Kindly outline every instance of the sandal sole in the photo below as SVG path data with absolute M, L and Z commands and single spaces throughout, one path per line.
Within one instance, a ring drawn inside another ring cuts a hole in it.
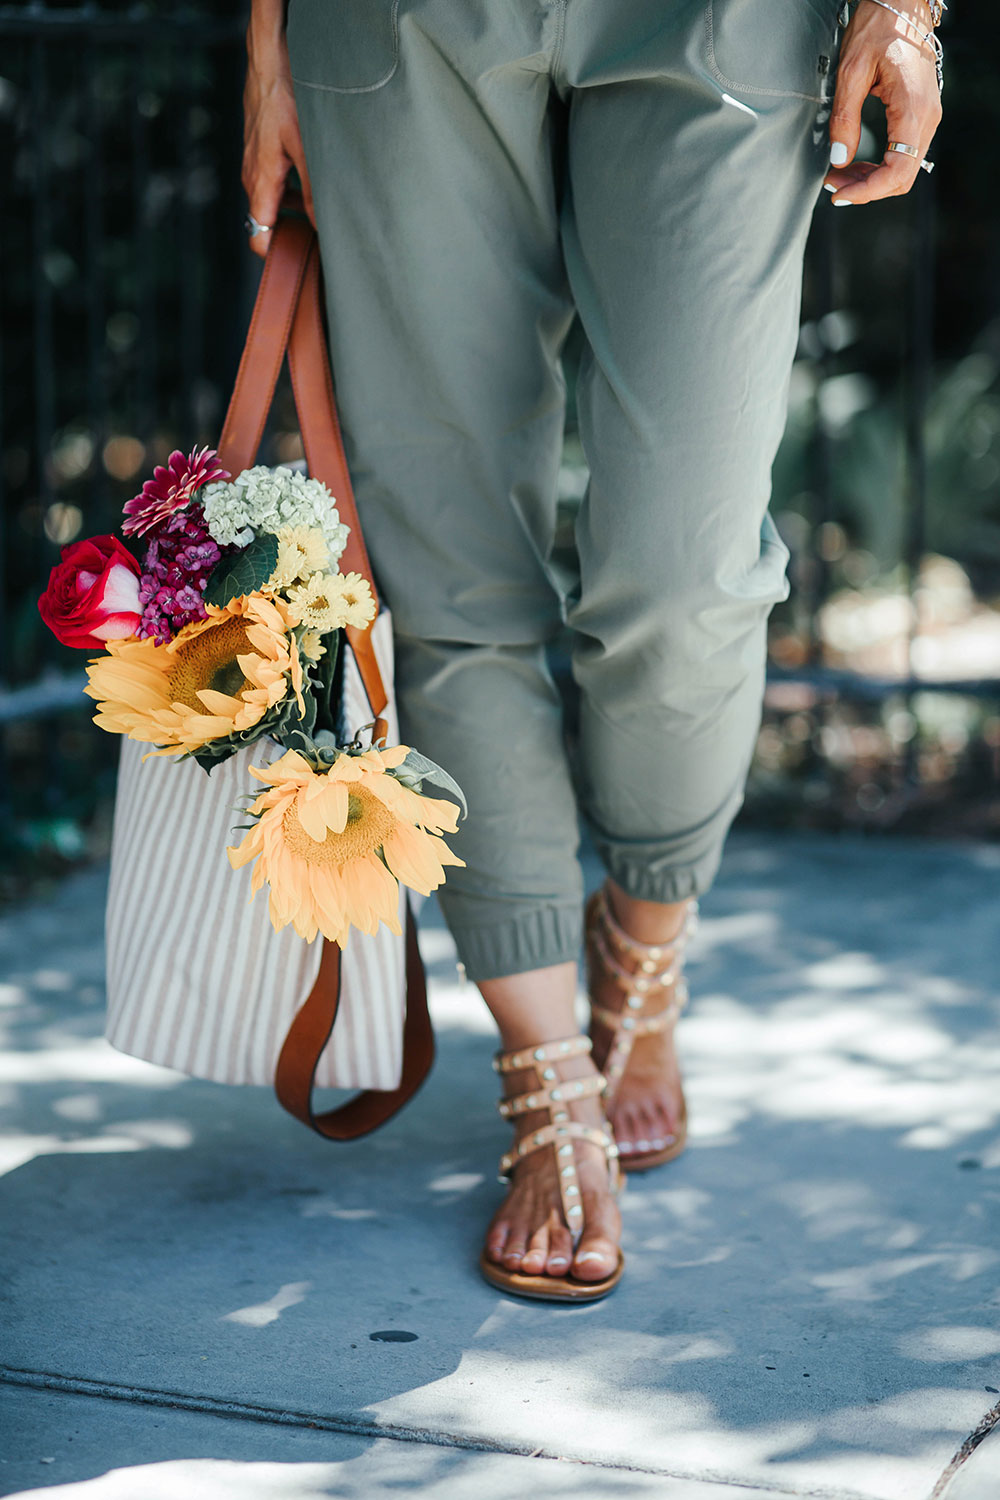
M 485 1280 L 497 1289 L 528 1299 L 567 1303 L 590 1303 L 604 1298 L 616 1288 L 622 1277 L 625 1265 L 624 1255 L 619 1250 L 619 1262 L 615 1271 L 608 1277 L 598 1282 L 588 1282 L 569 1277 L 562 1278 L 545 1275 L 527 1275 L 505 1270 L 489 1259 L 483 1250 L 479 1259 L 479 1269 Z

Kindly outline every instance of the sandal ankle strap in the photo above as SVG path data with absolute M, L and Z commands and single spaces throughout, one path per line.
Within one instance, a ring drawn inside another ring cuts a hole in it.
M 688 898 L 688 903 L 681 926 L 677 934 L 670 940 L 653 944 L 642 943 L 627 933 L 614 916 L 605 886 L 603 884 L 596 893 L 595 908 L 597 914 L 619 948 L 640 960 L 642 972 L 652 972 L 660 960 L 670 956 L 675 948 L 683 949 L 699 926 L 699 903 L 696 897 Z M 646 970 L 646 964 L 652 965 L 650 969 Z
M 601 1069 L 608 1081 L 608 1099 L 612 1098 L 625 1072 L 635 1039 L 665 1030 L 675 1023 L 688 999 L 688 988 L 681 972 L 686 944 L 698 925 L 698 900 L 691 897 L 679 932 L 667 943 L 644 944 L 626 934 L 611 911 L 606 889 L 603 885 L 595 895 L 589 908 L 587 925 L 588 957 L 594 954 L 624 993 L 625 1001 L 620 1011 L 614 1011 L 591 1001 L 591 1016 L 611 1031 L 613 1039 Z M 652 993 L 669 987 L 672 991 L 669 1002 L 653 1015 L 639 1015 Z M 622 952 L 640 961 L 637 970 L 628 970 L 610 950 L 609 937 Z
M 537 1063 L 548 1063 L 580 1055 L 591 1050 L 592 1044 L 588 1036 L 580 1034 L 522 1050 L 496 1053 L 493 1060 L 494 1070 L 502 1074 L 533 1066 Z M 553 1070 L 550 1077 L 556 1078 Z

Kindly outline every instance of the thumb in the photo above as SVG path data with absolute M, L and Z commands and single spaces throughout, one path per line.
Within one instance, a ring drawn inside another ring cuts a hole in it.
M 831 166 L 842 167 L 855 159 L 860 140 L 862 106 L 870 91 L 873 77 L 868 68 L 860 68 L 856 63 L 852 66 L 840 66 L 838 73 L 833 108 L 830 119 Z

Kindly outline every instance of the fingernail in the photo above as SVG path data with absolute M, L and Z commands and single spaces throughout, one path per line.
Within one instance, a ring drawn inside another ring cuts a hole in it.
M 852 200 L 844 199 L 832 199 L 832 206 L 840 207 L 841 206 L 852 206 Z
M 835 185 L 828 183 L 823 184 L 824 189 L 830 193 L 835 193 L 837 189 Z
M 830 161 L 833 166 L 842 166 L 846 164 L 848 160 L 848 147 L 843 142 L 833 142 L 831 146 L 830 155 Z

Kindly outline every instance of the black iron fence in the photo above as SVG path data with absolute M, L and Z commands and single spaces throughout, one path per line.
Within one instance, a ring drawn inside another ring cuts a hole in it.
M 117 529 L 122 502 L 170 449 L 215 438 L 238 354 L 257 265 L 245 248 L 239 175 L 244 5 L 41 4 L 0 5 L 0 151 L 9 168 L 0 185 L 0 619 L 5 647 L 0 665 L 0 723 L 10 804 L 3 835 L 8 845 L 61 859 L 87 844 L 94 810 L 113 783 L 114 744 L 85 723 L 78 659 L 48 637 L 35 604 L 60 547 L 78 536 Z M 773 614 L 767 707 L 746 814 L 881 826 L 1000 828 L 1000 401 L 996 245 L 986 221 L 960 223 L 979 193 L 962 175 L 961 139 L 952 153 L 937 148 L 938 172 L 908 198 L 845 220 L 819 204 L 808 254 L 801 344 L 786 438 L 777 464 L 772 512 L 792 550 L 793 597 Z M 976 67 L 975 35 L 957 54 L 958 134 L 983 127 L 992 107 Z M 940 265 L 955 265 L 955 236 L 964 241 L 963 286 L 941 285 Z M 572 430 L 563 477 L 568 507 L 580 482 Z M 278 419 L 274 451 L 291 457 L 297 439 Z M 952 195 L 936 225 L 935 188 L 949 179 Z

